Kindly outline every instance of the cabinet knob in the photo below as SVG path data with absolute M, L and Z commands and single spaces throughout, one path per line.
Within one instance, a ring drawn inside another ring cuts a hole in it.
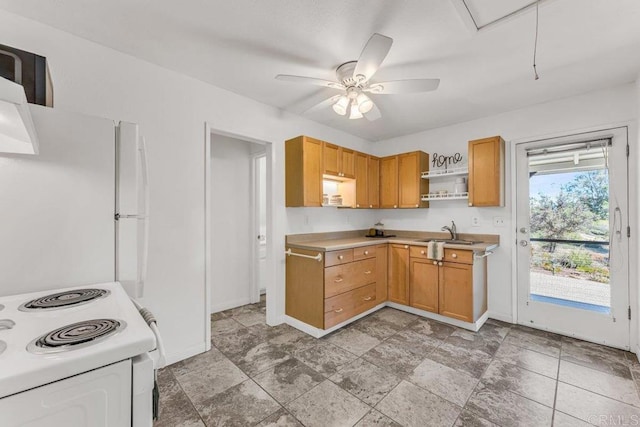
M 397 208 L 397 205 L 394 205 L 393 208 Z
M 367 251 L 366 249 L 364 252 L 364 255 L 368 255 L 369 253 L 368 249 Z
M 355 204 L 357 205 L 355 206 L 359 208 L 361 206 L 359 204 Z
M 343 255 L 339 255 L 338 258 L 339 260 L 343 260 L 344 258 L 344 256 Z
M 368 275 L 372 273 L 371 270 L 368 270 L 363 273 L 367 275 Z
M 456 258 L 459 256 L 455 253 L 452 253 L 451 257 L 455 259 Z
M 437 261 L 433 261 L 433 265 L 438 265 L 438 262 Z
M 333 311 L 336 313 L 339 313 L 343 311 L 343 308 L 340 308 Z
M 415 206 L 416 208 L 419 207 L 419 204 L 416 204 Z
M 468 202 L 468 206 L 471 207 L 474 205 L 470 202 L 469 204 Z
M 372 298 L 372 296 L 369 296 L 362 299 L 365 301 L 370 301 Z
M 444 264 L 442 262 L 438 262 L 438 266 L 442 266 Z
M 374 205 L 369 205 L 369 208 L 372 208 L 373 206 Z
M 334 282 L 339 283 L 343 281 L 344 279 L 340 277 L 335 279 L 334 278 Z
M 426 251 L 422 250 L 419 252 L 423 255 L 426 253 L 424 252 Z
M 410 247 L 408 245 L 404 245 L 404 248 L 407 249 Z

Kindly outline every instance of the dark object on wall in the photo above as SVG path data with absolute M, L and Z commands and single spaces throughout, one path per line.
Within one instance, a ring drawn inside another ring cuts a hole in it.
M 0 77 L 2 77 L 20 84 L 24 87 L 28 102 L 45 106 L 53 107 L 53 89 L 50 77 L 46 58 L 32 53 L 0 44 Z

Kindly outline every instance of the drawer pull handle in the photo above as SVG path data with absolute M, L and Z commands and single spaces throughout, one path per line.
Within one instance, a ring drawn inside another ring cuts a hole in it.
M 442 262 L 438 262 L 438 265 L 441 266 L 444 264 Z
M 339 283 L 343 281 L 345 279 L 341 278 L 337 278 L 333 280 L 335 281 L 333 282 Z
M 423 251 L 422 249 L 420 252 L 421 255 L 424 255 L 425 253 L 424 249 Z
M 437 265 L 439 263 L 437 261 L 433 261 L 433 265 Z
M 371 270 L 368 270 L 363 273 L 367 275 L 372 273 Z
M 456 258 L 459 256 L 455 253 L 454 253 L 450 256 L 455 259 Z
M 410 247 L 408 245 L 404 245 L 404 248 L 407 249 Z
M 338 308 L 340 309 L 334 310 L 335 313 L 339 313 L 343 311 L 343 308 Z
M 364 253 L 364 255 L 368 255 L 369 253 L 369 251 L 365 250 Z
M 343 255 L 339 255 L 338 258 L 339 260 L 343 260 L 344 258 L 344 256 Z
M 369 296 L 362 299 L 365 301 L 369 301 L 372 300 L 372 296 Z

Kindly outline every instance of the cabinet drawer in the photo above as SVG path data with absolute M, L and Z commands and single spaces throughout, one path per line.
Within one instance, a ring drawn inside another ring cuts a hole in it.
M 325 298 L 340 294 L 359 287 L 376 281 L 376 258 L 359 261 L 325 268 L 324 280 Z
M 445 248 L 444 253 L 444 261 L 460 263 L 469 264 L 473 264 L 473 252 L 469 250 L 449 249 Z
M 356 260 L 364 259 L 368 258 L 372 258 L 376 256 L 376 246 L 365 246 L 367 247 L 363 247 L 355 248 L 353 250 L 353 259 Z
M 427 246 L 410 246 L 410 257 L 413 258 L 420 258 L 427 259 Z
M 377 304 L 376 299 L 376 285 L 373 283 L 330 298 L 325 299 L 324 308 L 325 313 L 324 322 L 324 328 L 327 329 L 369 309 L 373 307 Z
M 325 267 L 328 267 L 348 263 L 353 261 L 353 249 L 348 249 L 344 250 L 325 252 Z

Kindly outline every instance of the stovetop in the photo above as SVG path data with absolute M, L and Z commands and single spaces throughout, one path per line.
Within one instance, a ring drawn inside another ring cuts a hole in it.
M 10 320 L 16 324 L 8 329 L 0 329 L 0 398 L 136 356 L 155 349 L 155 337 L 119 283 L 108 283 L 0 297 L 0 305 L 5 306 L 0 312 L 0 318 Z M 67 306 L 54 310 L 49 304 L 56 300 Z M 77 338 L 81 341 L 79 345 L 68 347 L 69 341 Z M 46 307 L 33 309 L 26 307 L 36 300 L 32 305 Z M 86 300 L 89 295 L 98 297 L 90 301 Z M 76 304 L 65 304 L 74 300 Z

